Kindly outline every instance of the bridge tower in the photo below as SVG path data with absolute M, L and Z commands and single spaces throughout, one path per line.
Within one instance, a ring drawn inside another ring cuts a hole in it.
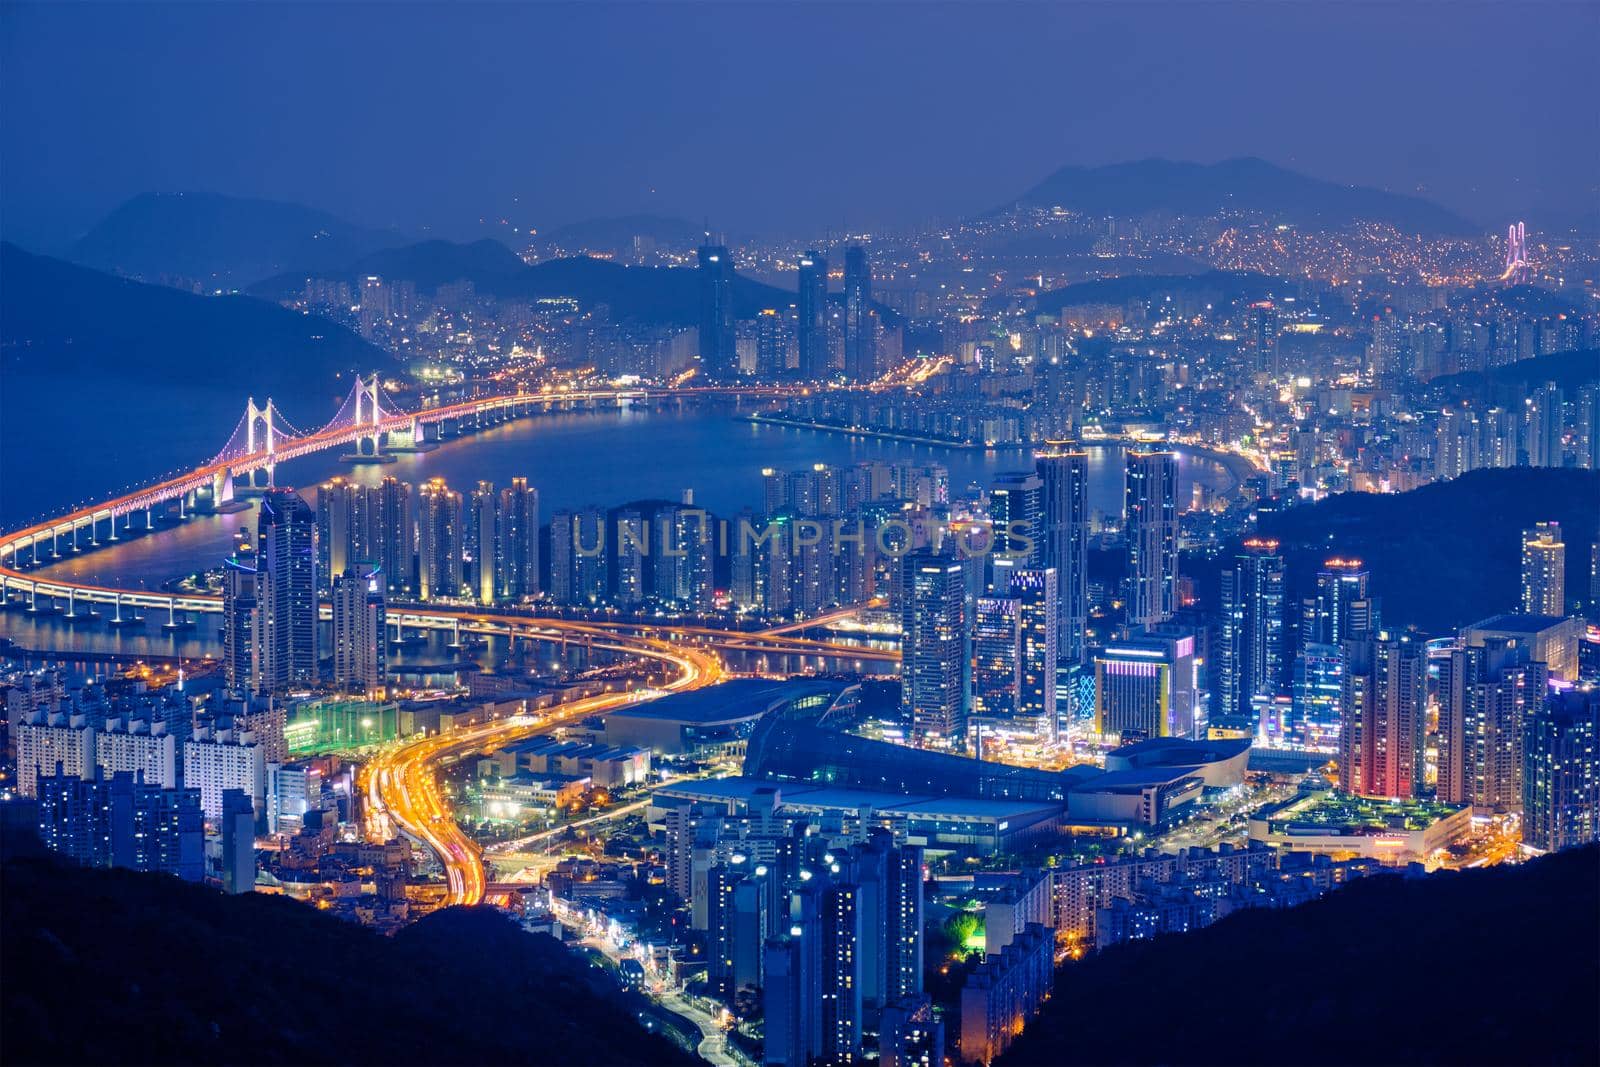
M 357 377 L 354 389 L 354 401 L 353 425 L 360 431 L 356 441 L 358 455 L 377 457 L 381 454 L 380 427 L 385 416 L 383 412 L 379 376 L 375 371 L 368 380 Z
M 275 488 L 275 476 L 276 456 L 280 439 L 286 435 L 282 433 L 283 424 L 273 400 L 269 397 L 265 406 L 258 406 L 251 396 L 247 405 L 245 443 L 246 455 L 253 456 L 260 452 L 265 452 L 266 489 Z M 249 476 L 250 488 L 256 488 L 253 471 Z

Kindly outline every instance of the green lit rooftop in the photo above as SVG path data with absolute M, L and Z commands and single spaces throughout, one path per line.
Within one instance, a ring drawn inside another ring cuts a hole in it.
M 1423 830 L 1462 810 L 1462 806 L 1424 799 L 1393 799 L 1364 797 L 1336 791 L 1316 793 L 1289 801 L 1264 813 L 1271 833 L 1280 833 L 1292 830 L 1353 834 Z

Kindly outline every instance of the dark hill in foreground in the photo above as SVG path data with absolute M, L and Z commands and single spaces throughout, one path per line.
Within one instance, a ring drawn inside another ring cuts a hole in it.
M 252 895 L 233 897 L 159 876 L 73 868 L 43 858 L 10 860 L 4 866 L 0 954 L 5 990 L 0 1016 L 5 1063 L 17 1064 L 281 1063 L 286 1064 L 675 1064 L 692 1062 L 687 1055 L 638 1024 L 625 996 L 603 974 L 547 936 L 526 934 L 494 910 L 451 909 L 426 918 L 389 939 L 282 898 Z
M 1357 557 L 1370 567 L 1374 593 L 1383 599 L 1384 621 L 1392 627 L 1415 625 L 1432 635 L 1441 635 L 1493 614 L 1515 610 L 1520 600 L 1520 531 L 1540 521 L 1560 521 L 1566 545 L 1568 599 L 1579 597 L 1588 587 L 1588 565 L 1600 515 L 1600 472 L 1573 469 L 1511 468 L 1480 470 L 1401 494 L 1347 493 L 1261 519 L 1260 533 L 1282 540 L 1293 598 L 1306 594 L 1322 561 L 1334 556 Z
M 1313 903 L 1284 911 L 1246 911 L 1196 933 L 1119 946 L 1060 971 L 1053 997 L 997 1067 L 1081 1064 L 1592 1064 L 1600 1061 L 1600 919 L 1600 850 L 1592 847 L 1525 864 L 1410 880 L 1394 876 L 1358 881 Z

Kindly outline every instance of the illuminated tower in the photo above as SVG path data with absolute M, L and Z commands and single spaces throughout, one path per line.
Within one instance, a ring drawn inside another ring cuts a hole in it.
M 1533 714 L 1527 725 L 1524 743 L 1522 838 L 1525 845 L 1545 852 L 1581 846 L 1600 839 L 1600 696 L 1593 692 L 1575 691 L 1555 695 L 1544 709 Z
M 872 277 L 870 264 L 865 248 L 852 244 L 845 253 L 844 288 L 845 310 L 844 348 L 846 373 L 850 380 L 860 383 L 870 382 L 878 377 L 876 334 L 877 316 L 872 304 L 871 287 Z
M 501 513 L 504 563 L 502 593 L 508 599 L 514 601 L 536 596 L 540 590 L 539 561 L 539 491 L 529 486 L 526 478 L 517 477 L 501 495 Z
M 807 251 L 800 257 L 797 302 L 798 320 L 796 333 L 802 377 L 808 380 L 819 380 L 829 376 L 829 351 L 826 322 L 827 276 L 827 260 L 817 251 Z
M 254 634 L 258 606 L 257 597 L 257 570 L 249 561 L 241 561 L 237 556 L 224 561 L 223 586 L 223 657 L 224 679 L 229 689 L 241 690 L 254 688 L 256 681 L 258 649 Z
M 1522 533 L 1521 578 L 1522 610 L 1525 614 L 1561 617 L 1565 614 L 1564 574 L 1565 566 L 1565 547 L 1559 524 L 1555 522 L 1542 522 Z
M 1089 520 L 1087 497 L 1088 471 L 1086 454 L 1052 445 L 1036 457 L 1036 469 L 1042 481 L 1041 505 L 1042 565 L 1057 573 L 1059 598 L 1057 649 L 1061 659 L 1069 663 L 1082 663 L 1087 652 L 1087 567 Z
M 480 481 L 471 496 L 466 518 L 466 541 L 471 562 L 472 595 L 480 604 L 489 605 L 497 601 L 505 570 L 501 506 L 501 496 L 490 482 Z
M 963 562 L 922 549 L 902 559 L 901 621 L 902 625 L 902 681 L 904 710 L 917 740 L 943 746 L 960 745 L 965 733 L 965 579 Z
M 1017 601 L 1021 644 L 1019 687 L 1016 704 L 1016 716 L 1031 723 L 1038 741 L 1045 744 L 1055 743 L 1058 736 L 1056 680 L 1058 656 L 1059 612 L 1058 576 L 1053 568 L 1018 569 L 1011 575 L 1011 597 Z
M 989 493 L 989 514 L 994 526 L 994 554 L 1025 553 L 1015 560 L 1013 565 L 1025 567 L 1037 566 L 1043 558 L 1043 479 L 1033 471 L 999 473 Z
M 332 581 L 333 680 L 337 688 L 347 693 L 370 694 L 384 688 L 386 672 L 386 616 L 384 584 L 376 567 L 366 563 L 356 563 Z
M 1126 617 L 1129 627 L 1148 626 L 1169 620 L 1177 608 L 1178 536 L 1177 484 L 1178 466 L 1174 452 L 1143 453 L 1133 452 L 1127 458 L 1125 508 L 1128 549 L 1128 591 Z
M 315 683 L 318 674 L 317 639 L 318 610 L 315 577 L 315 514 L 302 498 L 291 491 L 272 491 L 263 496 L 258 521 L 257 558 L 257 615 L 254 638 L 258 642 L 256 691 L 269 692 Z
M 698 337 L 702 373 L 714 382 L 733 378 L 736 364 L 735 310 L 733 293 L 735 273 L 733 260 L 727 248 L 719 245 L 705 245 L 698 250 L 700 295 Z
M 1211 721 L 1230 728 L 1253 730 L 1263 722 L 1257 711 L 1260 701 L 1270 701 L 1281 692 L 1284 660 L 1284 626 L 1283 609 L 1284 563 L 1276 540 L 1252 538 L 1246 541 L 1233 566 L 1222 572 L 1221 591 L 1222 618 L 1218 651 L 1218 702 Z
M 462 501 L 460 495 L 450 490 L 442 478 L 434 478 L 420 487 L 418 505 L 418 598 L 423 601 L 458 598 L 461 594 L 463 582 L 463 528 Z
M 1384 635 L 1344 642 L 1345 669 L 1341 707 L 1339 775 L 1342 790 L 1363 795 L 1399 798 L 1418 795 L 1423 787 L 1426 661 L 1421 647 L 1408 639 L 1394 640 Z

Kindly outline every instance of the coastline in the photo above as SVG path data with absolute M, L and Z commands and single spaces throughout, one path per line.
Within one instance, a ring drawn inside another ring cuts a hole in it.
M 832 424 L 805 421 L 752 413 L 734 417 L 740 421 L 858 437 L 897 441 L 966 451 L 989 452 L 1030 450 L 1036 446 L 1025 443 L 991 445 L 973 442 L 966 442 L 879 430 L 840 426 Z

